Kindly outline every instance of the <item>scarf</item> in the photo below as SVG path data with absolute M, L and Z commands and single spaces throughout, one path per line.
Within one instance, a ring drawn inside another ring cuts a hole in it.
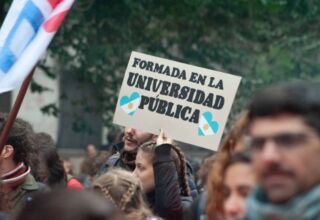
M 320 185 L 316 186 L 306 193 L 296 197 L 286 203 L 282 204 L 273 204 L 268 200 L 266 195 L 260 187 L 257 188 L 249 198 L 247 201 L 247 219 L 254 220 L 320 220 Z
M 21 162 L 12 170 L 1 176 L 1 184 L 6 188 L 10 189 L 14 189 L 20 185 L 24 182 L 25 182 L 27 176 L 30 172 L 31 169 Z

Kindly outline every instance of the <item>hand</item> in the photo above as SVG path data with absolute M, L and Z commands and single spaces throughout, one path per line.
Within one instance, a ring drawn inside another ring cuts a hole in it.
M 166 137 L 165 133 L 163 129 L 160 129 L 160 134 L 159 134 L 157 139 L 156 142 L 157 146 L 161 145 L 162 144 L 172 144 L 173 142 L 171 138 Z

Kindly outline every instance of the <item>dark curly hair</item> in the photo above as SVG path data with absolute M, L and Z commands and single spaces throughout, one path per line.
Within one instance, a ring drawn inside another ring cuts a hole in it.
M 13 147 L 14 151 L 13 159 L 15 163 L 18 163 L 23 162 L 27 165 L 30 165 L 31 158 L 33 154 L 36 154 L 37 149 L 35 148 L 34 141 L 33 130 L 30 124 L 27 122 L 19 118 L 17 118 L 14 122 L 7 139 L 6 144 L 6 145 L 10 145 Z M 8 118 L 8 114 L 2 113 L 0 113 L 0 132 L 2 132 L 4 128 L 6 122 Z

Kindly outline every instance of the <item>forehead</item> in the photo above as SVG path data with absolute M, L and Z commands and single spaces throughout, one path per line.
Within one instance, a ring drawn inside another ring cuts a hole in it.
M 254 181 L 250 178 L 248 177 L 254 176 L 254 172 L 252 167 L 249 163 L 245 163 L 239 162 L 238 163 L 230 165 L 226 170 L 225 175 L 225 181 L 227 182 L 231 182 L 232 184 L 236 184 L 249 182 L 250 183 Z
M 145 165 L 150 164 L 151 164 L 151 155 L 149 153 L 145 152 L 140 149 L 139 148 L 136 158 L 136 163 L 140 163 Z
M 312 128 L 305 123 L 304 119 L 300 116 L 288 114 L 282 114 L 280 115 L 268 117 L 262 117 L 254 119 L 250 124 L 249 129 L 249 134 L 254 135 L 271 135 L 276 133 L 293 132 L 291 133 L 306 132 L 312 132 L 313 130 Z

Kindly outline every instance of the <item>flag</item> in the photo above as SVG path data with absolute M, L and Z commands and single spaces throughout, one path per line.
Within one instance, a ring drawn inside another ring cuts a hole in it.
M 198 128 L 198 135 L 201 136 L 215 135 L 218 131 L 219 127 L 219 123 L 213 119 L 211 112 L 204 112 L 200 117 Z
M 74 0 L 14 0 L 0 30 L 0 93 L 12 90 L 18 87 L 28 75 L 48 46 L 66 14 L 70 9 Z

